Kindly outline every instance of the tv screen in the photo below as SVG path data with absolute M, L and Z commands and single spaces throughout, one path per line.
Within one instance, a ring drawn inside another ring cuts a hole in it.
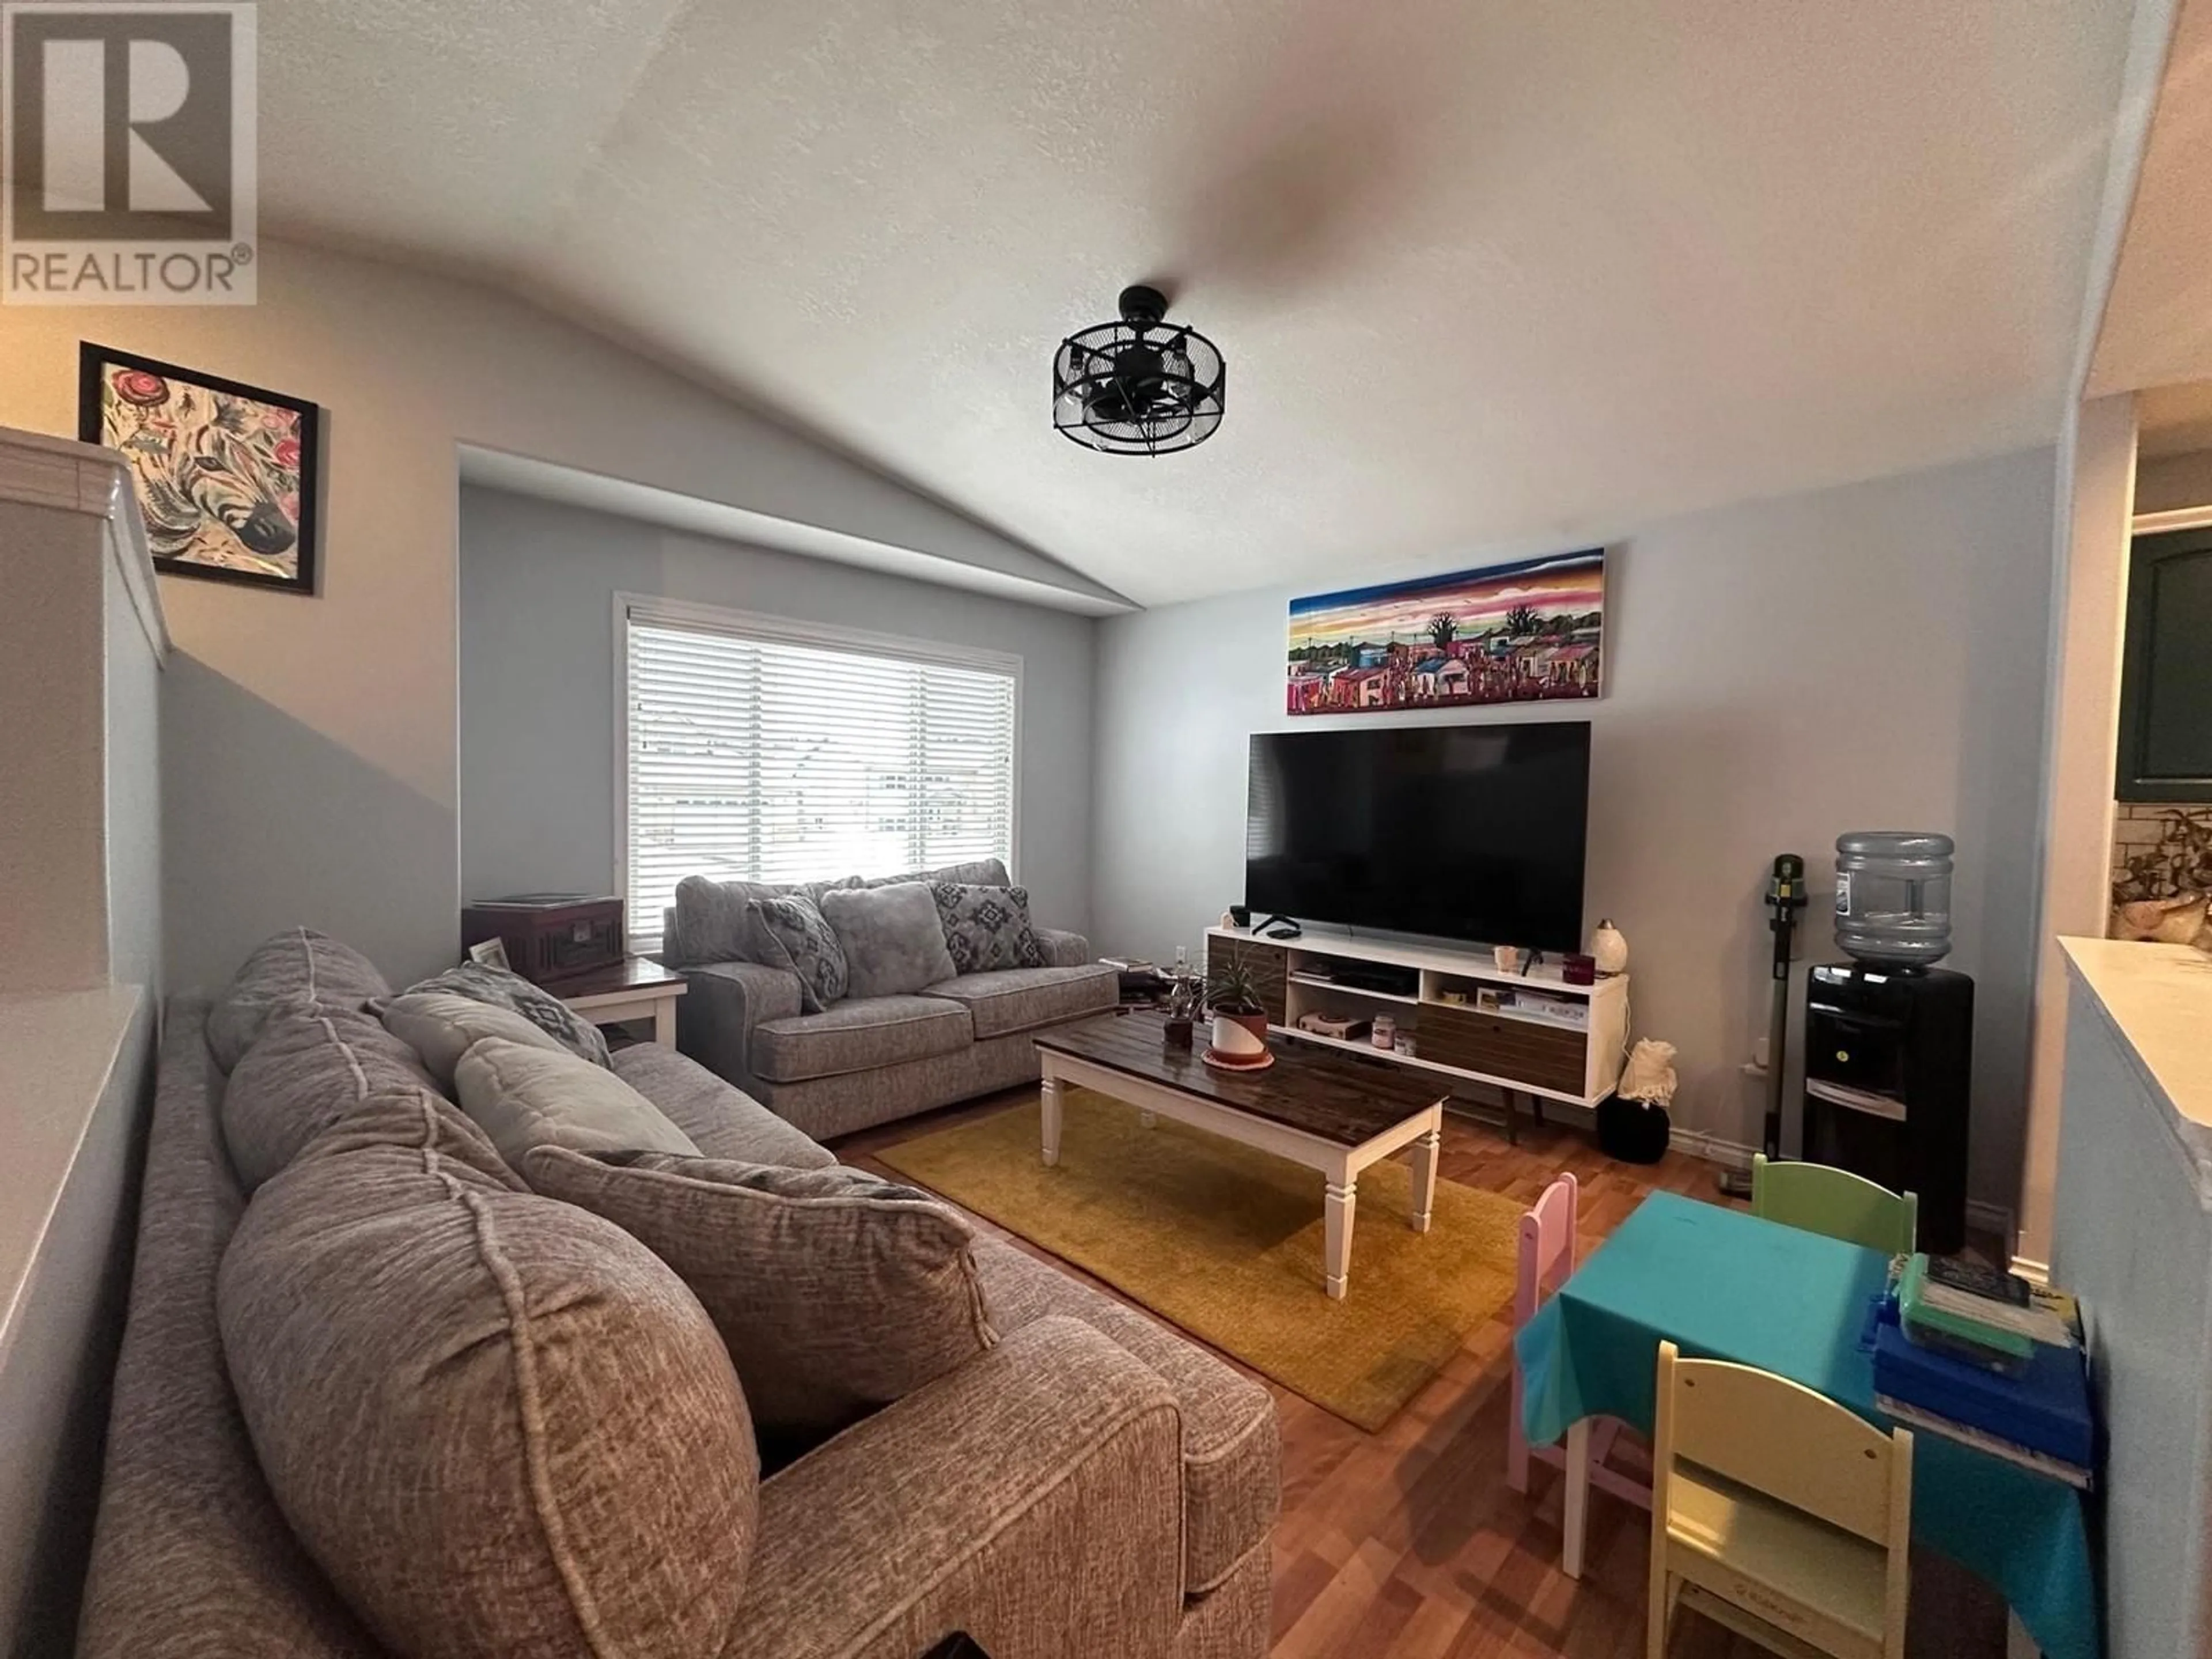
M 1304 921 L 1562 951 L 1581 949 L 1590 725 L 1582 721 L 1255 734 L 1250 745 L 1245 901 L 1259 918 L 1275 912 Z

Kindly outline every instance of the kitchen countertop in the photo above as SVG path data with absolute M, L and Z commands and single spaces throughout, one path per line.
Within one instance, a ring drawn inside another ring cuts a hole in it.
M 2163 1105 L 2182 1148 L 2196 1166 L 2199 1191 L 2212 1198 L 2212 956 L 2188 945 L 2063 937 L 2059 941 L 2077 984 L 2087 993 L 2134 1063 L 2151 1097 Z

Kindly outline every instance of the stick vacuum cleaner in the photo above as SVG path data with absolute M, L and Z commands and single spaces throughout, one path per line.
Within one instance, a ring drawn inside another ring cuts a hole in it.
M 1770 1160 L 1779 1158 L 1784 1080 L 1790 963 L 1794 952 L 1794 934 L 1807 902 L 1802 857 L 1784 854 L 1774 859 L 1765 900 L 1770 912 L 1769 927 L 1773 940 L 1771 967 L 1772 988 L 1766 1063 L 1767 1103 L 1763 1127 L 1762 1149 Z M 1747 1198 L 1751 1190 L 1750 1171 L 1724 1170 L 1720 1176 L 1720 1188 L 1726 1195 Z

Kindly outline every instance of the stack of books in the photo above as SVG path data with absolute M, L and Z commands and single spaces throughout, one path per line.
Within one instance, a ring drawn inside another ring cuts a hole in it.
M 1894 1297 L 1875 1333 L 1875 1378 L 1879 1408 L 1899 1422 L 1959 1441 L 2086 1490 L 2093 1485 L 2096 1439 L 2077 1307 L 2065 1293 L 2032 1286 L 2015 1276 L 1953 1261 L 1916 1255 L 1905 1261 Z
M 2060 1291 L 2043 1290 L 2009 1273 L 1953 1259 L 1916 1255 L 1908 1259 L 1899 1280 L 1899 1297 L 1903 1328 L 1909 1340 L 2010 1375 L 2024 1370 L 2036 1346 L 2079 1347 L 2078 1313 L 2071 1297 Z

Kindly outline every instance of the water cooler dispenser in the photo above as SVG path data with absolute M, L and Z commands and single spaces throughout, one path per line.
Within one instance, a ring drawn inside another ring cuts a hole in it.
M 1948 952 L 1952 841 L 1941 835 L 1886 831 L 1850 833 L 1838 839 L 1837 939 L 1853 962 L 1815 966 L 1808 973 L 1805 1042 L 1804 1156 L 1917 1194 L 1920 1249 L 1936 1254 L 1955 1252 L 1964 1245 L 1973 993 L 1971 977 L 1934 966 Z

